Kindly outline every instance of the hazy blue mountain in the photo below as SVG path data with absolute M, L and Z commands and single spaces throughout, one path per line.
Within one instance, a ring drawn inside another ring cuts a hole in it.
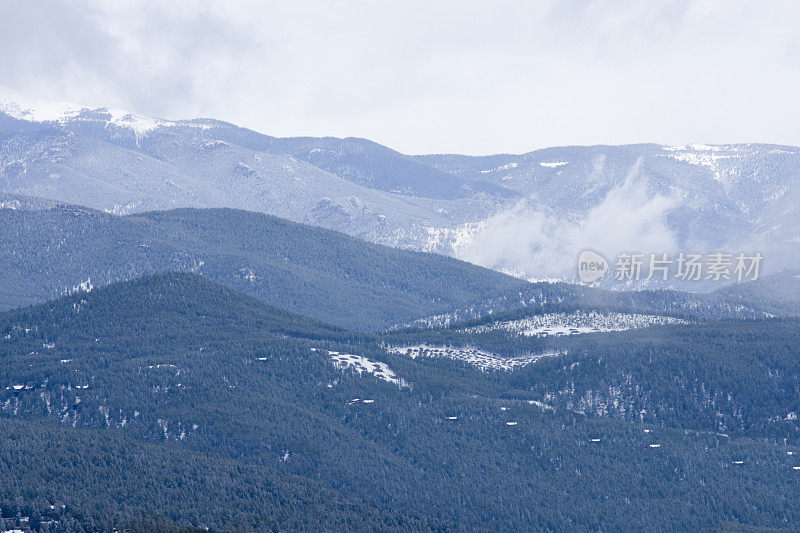
M 232 207 L 267 213 L 292 220 L 334 229 L 378 243 L 425 251 L 436 251 L 528 279 L 573 279 L 577 253 L 591 247 L 613 257 L 620 252 L 762 252 L 765 273 L 794 267 L 800 259 L 800 148 L 759 144 L 663 146 L 653 144 L 549 148 L 518 155 L 467 156 L 459 155 L 408 156 L 361 138 L 276 138 L 212 119 L 170 121 L 143 117 L 117 110 L 0 99 L 0 192 L 40 197 L 120 213 L 179 207 Z M 688 290 L 710 290 L 718 287 L 689 283 Z
M 482 178 L 518 192 L 525 199 L 503 214 L 490 220 L 483 228 L 474 228 L 473 235 L 495 236 L 510 241 L 516 234 L 535 250 L 531 253 L 511 253 L 507 245 L 488 255 L 468 243 L 459 256 L 484 264 L 506 265 L 508 271 L 528 261 L 528 273 L 535 274 L 536 269 L 552 272 L 572 267 L 579 249 L 591 247 L 612 255 L 621 251 L 639 252 L 716 251 L 763 253 L 767 272 L 796 267 L 800 240 L 800 151 L 797 147 L 745 144 L 713 146 L 703 145 L 673 146 L 647 145 L 548 148 L 524 154 L 475 157 L 453 155 L 419 156 L 419 160 L 466 179 Z M 555 259 L 563 254 L 562 265 Z
M 785 410 L 797 408 L 799 332 L 796 321 L 733 321 L 695 326 L 673 326 L 564 339 L 566 353 L 513 372 L 484 372 L 452 361 L 390 354 L 380 344 L 389 338 L 352 333 L 279 309 L 188 272 L 144 277 L 0 314 L 0 526 L 9 529 L 25 525 L 57 531 L 205 527 L 213 529 L 575 530 L 647 528 L 656 523 L 670 529 L 780 528 L 800 521 L 796 484 L 797 419 Z M 337 357 L 359 362 L 346 367 L 334 365 Z M 478 333 L 469 342 L 490 342 Z
M 512 192 L 490 185 L 462 190 L 460 180 L 380 145 L 359 139 L 278 139 L 214 120 L 167 121 L 140 117 L 109 109 L 61 108 L 31 115 L 0 99 L 0 192 L 36 196 L 123 214 L 172 207 L 229 207 L 261 212 L 333 229 L 381 243 L 411 247 L 430 228 L 465 223 L 477 214 L 487 215 Z
M 329 230 L 301 225 L 263 214 L 225 209 L 186 209 L 119 216 L 80 207 L 62 206 L 46 210 L 0 209 L 0 306 L 5 309 L 47 299 L 61 294 L 152 273 L 167 271 L 193 271 L 286 309 L 356 329 L 377 329 L 474 304 L 525 288 L 527 282 L 443 256 L 406 251 L 368 243 Z
M 800 270 L 788 270 L 766 276 L 756 281 L 723 288 L 716 293 L 733 304 L 754 308 L 760 308 L 773 315 L 800 316 Z
M 257 151 L 279 155 L 288 154 L 328 172 L 368 188 L 410 196 L 418 196 L 441 200 L 449 200 L 473 196 L 479 193 L 487 193 L 501 196 L 513 196 L 512 192 L 486 180 L 477 179 L 466 182 L 459 177 L 432 167 L 416 159 L 366 139 L 324 137 L 274 138 L 218 121 L 212 134 L 216 138 Z

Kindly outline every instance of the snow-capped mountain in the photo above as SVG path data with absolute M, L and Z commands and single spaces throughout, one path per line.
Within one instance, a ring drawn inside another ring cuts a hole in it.
M 474 157 L 451 155 L 421 156 L 417 159 L 466 180 L 479 178 L 517 192 L 520 199 L 511 209 L 501 210 L 482 222 L 458 229 L 455 244 L 457 256 L 512 271 L 521 266 L 521 274 L 534 277 L 536 272 L 559 273 L 574 267 L 578 252 L 588 247 L 602 250 L 608 258 L 621 251 L 640 252 L 762 252 L 766 269 L 792 268 L 798 263 L 800 246 L 800 148 L 760 144 L 663 146 L 650 144 L 642 145 L 549 148 L 520 155 Z M 521 239 L 528 244 L 527 248 L 518 246 Z
M 122 214 L 183 206 L 243 208 L 338 230 L 375 242 L 418 250 L 443 253 L 530 279 L 573 279 L 577 254 L 585 248 L 597 249 L 610 259 L 618 252 L 762 252 L 765 272 L 796 266 L 800 248 L 800 148 L 757 144 L 664 146 L 649 144 L 638 145 L 549 148 L 519 155 L 468 156 L 456 155 L 408 156 L 362 138 L 276 138 L 212 119 L 168 120 L 149 118 L 118 110 L 49 103 L 0 94 L 0 192 L 66 202 Z
M 121 213 L 186 206 L 205 207 L 236 207 L 339 230 L 371 241 L 413 248 L 425 237 L 427 227 L 453 227 L 470 221 L 473 216 L 489 216 L 503 200 L 504 190 L 486 184 L 496 192 L 473 194 L 472 189 L 457 190 L 460 179 L 384 147 L 361 139 L 278 139 L 214 120 L 171 121 L 147 118 L 103 108 L 93 109 L 63 104 L 40 105 L 22 104 L 6 99 L 0 101 L 0 192 L 39 197 Z M 443 182 L 441 188 L 432 183 L 431 176 Z

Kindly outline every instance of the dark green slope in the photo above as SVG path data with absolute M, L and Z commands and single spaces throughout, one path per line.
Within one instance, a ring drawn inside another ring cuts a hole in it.
M 355 498 L 324 487 L 317 481 L 285 473 L 277 464 L 249 462 L 188 450 L 179 446 L 149 443 L 131 439 L 121 432 L 65 427 L 0 419 L 0 527 L 5 519 L 8 529 L 18 524 L 18 517 L 29 517 L 27 525 L 36 531 L 45 526 L 47 531 L 204 531 L 208 526 L 213 530 L 262 530 L 383 529 L 392 524 L 396 529 L 433 527 L 423 518 L 413 518 L 364 504 Z
M 187 273 L 169 273 L 116 284 L 0 315 L 0 476 L 13 482 L 0 484 L 4 528 L 17 527 L 19 515 L 78 526 L 107 527 L 139 522 L 230 530 L 429 530 L 598 530 L 645 529 L 654 523 L 668 530 L 709 530 L 727 522 L 758 527 L 788 528 L 800 521 L 793 457 L 785 452 L 799 449 L 759 438 L 726 438 L 710 432 L 685 432 L 678 424 L 646 425 L 593 413 L 581 414 L 561 403 L 553 412 L 528 403 L 547 387 L 544 373 L 491 374 L 443 360 L 413 360 L 387 354 L 369 334 L 355 334 L 277 309 L 204 278 Z M 332 366 L 327 350 L 361 355 L 387 364 L 411 386 L 401 388 L 366 373 L 344 372 Z M 635 361 L 647 362 L 648 346 L 664 342 L 650 339 L 634 352 Z M 667 358 L 682 366 L 680 349 Z M 608 377 L 598 373 L 597 391 Z M 782 338 L 789 351 L 797 340 Z M 750 329 L 745 338 L 764 334 Z M 786 365 L 774 356 L 770 365 Z M 686 358 L 688 368 L 701 368 Z
M 9 308 L 51 298 L 89 279 L 96 285 L 157 272 L 181 270 L 196 272 L 280 307 L 352 329 L 373 330 L 466 306 L 525 287 L 527 283 L 486 269 L 441 256 L 409 252 L 366 243 L 332 231 L 301 225 L 266 215 L 226 209 L 185 209 L 119 217 L 83 208 L 61 207 L 42 211 L 0 210 L 0 308 Z
M 383 335 L 384 343 L 395 346 L 429 345 L 478 348 L 502 356 L 517 356 L 532 353 L 560 353 L 558 357 L 545 358 L 505 376 L 504 383 L 512 389 L 525 390 L 524 398 L 604 417 L 759 438 L 766 437 L 800 443 L 800 325 L 800 318 L 706 321 L 683 325 L 656 326 L 611 333 L 587 333 L 575 335 L 535 337 L 500 329 L 477 330 L 457 327 L 422 331 L 399 331 Z
M 2 322 L 13 338 L 14 323 L 33 324 L 38 339 L 47 342 L 63 341 L 66 346 L 86 342 L 84 348 L 98 345 L 97 333 L 117 344 L 135 332 L 137 338 L 132 348 L 147 354 L 151 347 L 174 340 L 199 345 L 208 342 L 259 335 L 281 336 L 291 338 L 321 338 L 330 339 L 359 337 L 346 330 L 277 308 L 198 275 L 182 272 L 152 275 L 96 289 L 92 292 L 81 292 L 52 301 L 3 313 Z
M 585 311 L 592 310 L 650 314 L 697 320 L 763 319 L 773 317 L 800 317 L 800 272 L 787 270 L 766 276 L 756 281 L 735 283 L 709 293 L 695 293 L 672 290 L 646 290 L 616 291 L 563 282 L 537 282 L 526 285 L 522 290 L 512 291 L 446 314 L 421 319 L 391 328 L 396 330 L 449 328 L 454 329 L 505 320 L 515 320 L 545 313 Z
M 401 392 L 392 384 L 345 375 L 333 366 L 323 347 L 343 349 L 347 340 L 364 344 L 361 352 L 379 350 L 367 338 L 273 307 L 195 274 L 167 273 L 115 284 L 0 315 L 0 406 L 0 417 L 26 421 L 22 427 L 2 422 L 16 444 L 4 446 L 0 474 L 15 480 L 0 487 L 0 504 L 9 505 L 22 501 L 46 520 L 50 504 L 67 504 L 69 509 L 54 513 L 59 520 L 99 526 L 126 523 L 142 516 L 187 525 L 232 529 L 371 529 L 388 525 L 403 529 L 436 525 L 411 511 L 395 512 L 369 497 L 369 491 L 341 490 L 340 484 L 367 484 L 372 476 L 392 467 L 399 479 L 412 480 L 417 469 L 399 461 L 338 420 L 342 413 L 328 412 L 332 404 L 341 409 L 353 396 L 394 397 Z M 356 463 L 354 471 L 338 465 L 344 456 Z M 35 458 L 23 464 L 19 456 L 26 451 Z

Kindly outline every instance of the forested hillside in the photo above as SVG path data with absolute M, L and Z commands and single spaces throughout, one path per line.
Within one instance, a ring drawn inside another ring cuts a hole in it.
M 668 315 L 713 318 L 752 318 L 800 313 L 792 298 L 800 282 L 790 273 L 704 295 L 674 291 L 608 291 L 564 283 L 530 283 L 442 256 L 404 251 L 367 243 L 332 231 L 306 226 L 256 213 L 223 209 L 186 209 L 137 214 L 122 217 L 79 207 L 50 205 L 37 199 L 5 196 L 4 202 L 14 209 L 0 209 L 0 310 L 32 303 L 76 290 L 156 272 L 192 271 L 278 306 L 354 330 L 373 331 L 398 325 L 429 327 L 494 317 L 504 313 L 520 315 L 558 306 L 577 308 L 624 308 Z
M 800 278 L 793 271 L 783 271 L 752 282 L 739 283 L 708 293 L 695 293 L 671 290 L 648 290 L 616 291 L 560 282 L 541 282 L 528 284 L 522 290 L 509 292 L 466 307 L 396 325 L 391 329 L 418 329 L 457 328 L 539 315 L 554 312 L 569 312 L 581 310 L 624 311 L 699 320 L 718 319 L 757 319 L 778 316 L 800 316 L 800 307 L 795 303 L 800 291 Z
M 94 286 L 156 272 L 190 270 L 283 308 L 346 327 L 363 330 L 376 329 L 473 304 L 505 293 L 514 293 L 528 284 L 523 281 L 446 257 L 398 250 L 368 243 L 331 231 L 298 224 L 257 213 L 224 209 L 201 210 L 189 209 L 147 213 L 121 217 L 79 207 L 64 206 L 46 210 L 0 209 L 0 308 L 6 309 L 58 296 L 89 282 Z
M 582 332 L 574 326 L 565 333 L 528 335 L 513 327 L 516 322 L 485 323 L 481 326 L 420 331 L 393 332 L 383 336 L 383 342 L 390 346 L 450 347 L 451 357 L 456 358 L 470 348 L 502 358 L 512 358 L 535 354 L 551 354 L 504 376 L 505 383 L 515 389 L 526 389 L 525 398 L 556 408 L 578 411 L 595 416 L 705 431 L 782 439 L 800 444 L 800 400 L 800 319 L 768 319 L 689 322 L 684 324 L 635 327 L 613 332 Z M 557 318 L 563 322 L 571 315 L 558 314 Z
M 665 529 L 711 529 L 737 526 L 787 528 L 800 522 L 797 494 L 796 431 L 781 405 L 766 403 L 748 387 L 797 397 L 797 329 L 794 323 L 735 322 L 657 327 L 619 333 L 581 335 L 559 339 L 565 353 L 510 372 L 484 372 L 460 362 L 388 353 L 382 345 L 408 332 L 382 338 L 344 330 L 280 310 L 191 273 L 168 273 L 116 284 L 0 315 L 0 479 L 0 503 L 4 528 L 33 524 L 51 531 L 121 527 L 208 527 L 214 530 L 287 528 L 294 529 L 620 529 L 657 524 Z M 603 411 L 595 400 L 581 405 L 581 398 L 597 398 L 627 376 L 631 385 Z M 685 383 L 709 393 L 712 404 L 687 403 L 671 391 Z M 610 407 L 616 399 L 647 409 L 647 416 L 625 415 Z M 714 416 L 703 418 L 717 408 L 725 417 L 727 436 Z M 782 412 L 783 422 L 764 425 L 763 416 Z M 730 380 L 752 374 L 753 382 Z

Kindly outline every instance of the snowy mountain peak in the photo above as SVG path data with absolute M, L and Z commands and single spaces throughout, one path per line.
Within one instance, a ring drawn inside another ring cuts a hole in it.
M 75 121 L 104 122 L 107 127 L 112 126 L 129 129 L 139 137 L 159 127 L 176 125 L 171 121 L 138 115 L 122 110 L 103 107 L 93 108 L 72 103 L 48 101 L 25 95 L 9 89 L 0 87 L 0 111 L 16 119 L 31 122 L 52 122 L 63 124 Z
M 0 111 L 16 119 L 35 122 L 64 121 L 77 115 L 85 108 L 72 103 L 48 101 L 26 96 L 4 87 L 0 87 Z

